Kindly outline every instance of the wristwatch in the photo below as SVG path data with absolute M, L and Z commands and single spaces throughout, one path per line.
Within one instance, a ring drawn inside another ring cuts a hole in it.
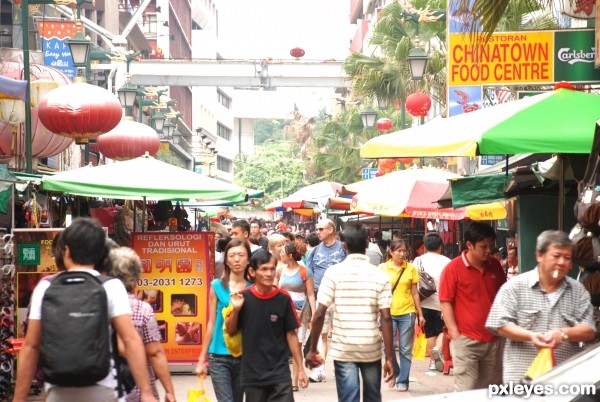
M 567 333 L 564 330 L 560 329 L 560 330 L 562 337 L 563 342 L 567 342 L 569 341 L 569 337 Z

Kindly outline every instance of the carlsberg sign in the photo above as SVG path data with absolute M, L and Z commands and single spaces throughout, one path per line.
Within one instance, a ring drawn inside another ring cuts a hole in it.
M 573 83 L 578 82 L 585 82 L 600 81 L 600 70 L 594 69 L 595 51 L 595 39 L 593 30 L 579 30 L 575 31 L 556 31 L 554 41 L 555 56 L 554 57 L 554 82 L 565 81 Z

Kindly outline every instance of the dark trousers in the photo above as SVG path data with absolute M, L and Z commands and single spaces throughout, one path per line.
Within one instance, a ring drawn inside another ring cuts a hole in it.
M 245 386 L 244 389 L 246 401 L 257 402 L 294 402 L 293 392 L 291 386 L 291 381 L 279 384 L 275 384 L 263 386 Z

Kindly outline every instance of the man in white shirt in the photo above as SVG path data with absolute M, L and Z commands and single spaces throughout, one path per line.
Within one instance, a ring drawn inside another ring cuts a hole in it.
M 427 352 L 430 358 L 430 370 L 437 370 L 443 373 L 444 364 L 442 352 L 444 323 L 441 317 L 441 309 L 437 290 L 434 294 L 421 301 L 421 305 L 425 321 L 424 329 L 427 339 Z M 438 232 L 429 232 L 424 237 L 424 245 L 426 253 L 416 258 L 413 262 L 417 269 L 422 270 L 429 274 L 434 280 L 437 289 L 438 289 L 441 275 L 444 268 L 450 261 L 450 259 L 441 254 L 443 247 L 443 240 Z

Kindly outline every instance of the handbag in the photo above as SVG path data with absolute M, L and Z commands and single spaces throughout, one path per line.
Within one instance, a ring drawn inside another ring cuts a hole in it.
M 418 324 L 415 329 L 415 334 L 413 346 L 413 358 L 417 360 L 424 360 L 425 358 L 427 346 L 427 339 L 422 327 Z
M 208 398 L 206 394 L 204 380 L 204 376 L 200 376 L 202 377 L 198 377 L 195 388 L 188 390 L 188 402 L 211 402 L 209 398 Z
M 432 276 L 425 271 L 422 265 L 422 262 L 420 257 L 414 260 L 416 261 L 418 260 L 417 268 L 419 273 L 420 278 L 418 283 L 417 288 L 419 295 L 420 301 L 424 300 L 437 292 L 435 281 Z

